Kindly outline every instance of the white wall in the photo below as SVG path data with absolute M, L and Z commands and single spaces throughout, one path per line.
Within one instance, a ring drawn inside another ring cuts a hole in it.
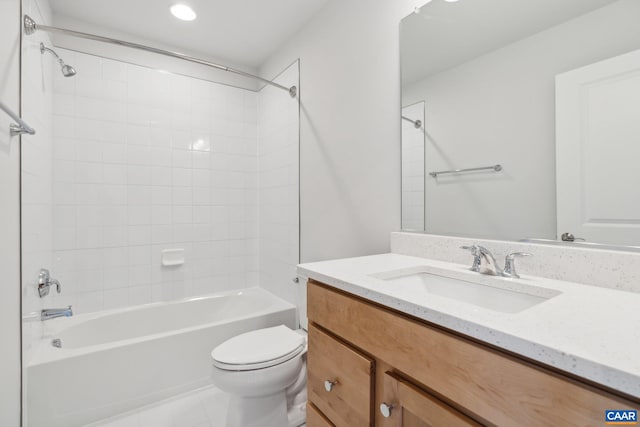
M 260 286 L 296 305 L 296 286 L 292 280 L 296 275 L 296 267 L 299 262 L 299 121 L 299 103 L 297 98 L 292 98 L 283 90 L 271 86 L 267 86 L 258 93 L 258 154 L 259 164 L 258 185 L 259 270 L 259 280 Z M 297 61 L 275 78 L 276 82 L 287 87 L 299 85 L 299 65 Z
M 300 58 L 301 140 L 301 262 L 385 252 L 389 251 L 389 232 L 400 228 L 400 115 L 399 24 L 401 18 L 413 10 L 414 2 L 389 0 L 381 1 L 350 0 L 331 2 L 261 68 L 261 75 L 271 77 L 296 59 Z
M 0 425 L 8 427 L 16 427 L 20 425 L 20 273 L 20 199 L 19 190 L 20 176 L 19 137 L 10 138 L 8 130 L 12 120 L 0 111 L 0 207 L 0 223 L 2 228 L 0 242 L 0 269 L 2 276 L 0 306 L 0 383 Z M 14 111 L 19 111 L 20 10 L 20 0 L 0 0 L 0 77 L 0 100 Z
M 54 110 L 53 199 L 54 261 L 50 271 L 63 285 L 63 294 L 47 297 L 47 305 L 73 305 L 76 313 L 97 311 L 257 285 L 257 94 L 251 91 L 160 71 L 59 48 L 58 54 L 77 69 L 77 75 L 70 78 L 54 73 Z M 185 265 L 168 267 L 161 264 L 162 249 L 184 249 Z
M 426 177 L 426 230 L 433 233 L 481 236 L 511 240 L 531 237 L 556 239 L 555 178 L 555 96 L 554 78 L 557 74 L 635 49 L 640 48 L 640 26 L 636 25 L 640 12 L 640 2 L 633 0 L 621 0 L 610 5 L 547 30 L 404 88 L 403 104 L 426 100 L 426 171 L 457 169 L 502 164 L 504 170 L 499 173 L 483 173 L 460 176 Z

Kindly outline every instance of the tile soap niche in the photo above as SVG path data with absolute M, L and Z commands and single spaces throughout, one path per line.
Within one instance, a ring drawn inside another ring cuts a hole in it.
M 162 250 L 162 266 L 176 266 L 183 265 L 185 261 L 184 252 L 184 248 L 177 248 L 173 249 L 168 249 Z

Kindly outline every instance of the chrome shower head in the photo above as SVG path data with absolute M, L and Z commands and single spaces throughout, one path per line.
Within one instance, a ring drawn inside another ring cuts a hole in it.
M 62 63 L 62 67 L 61 68 L 62 74 L 66 77 L 70 77 L 74 76 L 77 72 L 76 72 L 75 68 L 69 65 Z
M 75 76 L 77 72 L 74 67 L 65 64 L 64 62 L 55 51 L 47 47 L 42 43 L 40 43 L 40 51 L 42 55 L 46 52 L 49 52 L 54 55 L 57 59 L 61 67 L 61 71 L 64 77 L 70 77 Z

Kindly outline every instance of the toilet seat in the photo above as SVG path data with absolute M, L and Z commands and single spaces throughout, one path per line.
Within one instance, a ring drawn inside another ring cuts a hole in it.
M 305 337 L 283 325 L 252 331 L 234 337 L 217 346 L 211 353 L 214 366 L 222 370 L 235 371 L 244 371 L 268 368 L 285 362 L 299 355 L 305 348 L 306 341 Z

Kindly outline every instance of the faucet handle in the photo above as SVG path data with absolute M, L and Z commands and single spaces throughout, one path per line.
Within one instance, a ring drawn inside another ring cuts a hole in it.
M 517 257 L 522 257 L 533 256 L 533 254 L 525 252 L 515 252 L 508 255 L 507 255 L 506 259 L 510 259 L 512 260 L 516 258 Z
M 459 248 L 466 250 L 468 250 L 474 257 L 473 265 L 470 269 L 475 272 L 479 272 L 482 259 L 482 256 L 480 248 L 478 245 L 474 245 L 470 246 L 462 246 Z
M 61 285 L 59 281 L 53 278 L 51 278 L 49 270 L 43 268 L 40 270 L 38 280 L 38 291 L 40 299 L 49 294 L 49 288 L 55 285 L 56 290 L 58 294 L 61 293 Z
M 517 278 L 521 277 L 517 273 L 515 259 L 520 257 L 524 257 L 533 256 L 533 254 L 524 252 L 515 252 L 506 256 L 505 261 L 505 266 L 502 274 L 504 277 Z
M 40 268 L 38 279 L 38 284 L 46 284 L 50 279 L 50 273 L 48 269 L 46 269 L 42 268 L 41 270 Z

